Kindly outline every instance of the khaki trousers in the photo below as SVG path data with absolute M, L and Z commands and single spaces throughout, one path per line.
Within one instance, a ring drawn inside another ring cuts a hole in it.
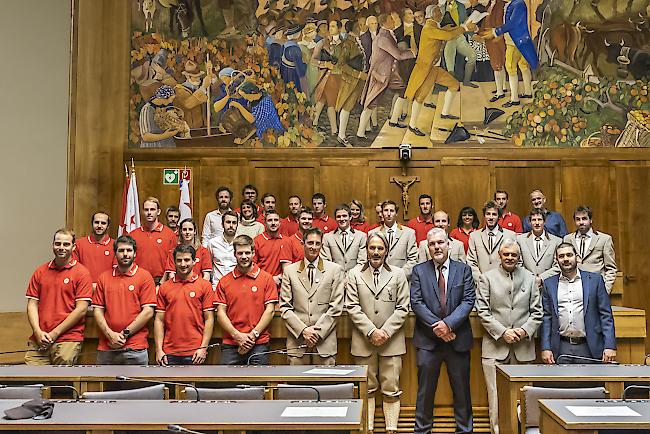
M 529 362 L 522 362 L 517 360 L 512 350 L 504 360 L 497 360 L 493 358 L 482 358 L 482 364 L 488 397 L 489 411 L 489 417 L 492 434 L 499 434 L 498 419 L 498 400 L 496 382 L 496 365 L 507 364 L 523 364 Z
M 398 400 L 402 392 L 400 389 L 400 377 L 402 366 L 402 356 L 381 356 L 374 352 L 370 357 L 355 357 L 356 365 L 368 365 L 368 395 L 372 396 L 377 390 L 381 390 L 384 402 L 394 402 Z
M 55 343 L 46 349 L 42 351 L 39 350 L 37 345 L 34 341 L 30 340 L 27 346 L 32 349 L 25 354 L 25 363 L 28 365 L 74 365 L 76 362 L 82 347 L 82 342 L 67 342 Z
M 329 356 L 323 357 L 319 355 L 314 355 L 306 354 L 301 357 L 291 356 L 288 357 L 289 363 L 291 365 L 331 365 L 331 366 L 335 365 L 335 356 Z

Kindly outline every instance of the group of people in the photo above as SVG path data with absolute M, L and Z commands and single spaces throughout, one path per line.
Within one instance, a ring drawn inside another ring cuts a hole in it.
M 392 94 L 389 127 L 406 129 L 418 136 L 426 135 L 418 126 L 422 107 L 435 108 L 430 96 L 441 87 L 446 89 L 441 114 L 442 119 L 460 119 L 451 112 L 454 99 L 462 84 L 467 87 L 479 87 L 472 80 L 478 62 L 491 71 L 489 80 L 494 80 L 497 90 L 489 102 L 494 103 L 505 97 L 507 71 L 511 98 L 503 107 L 519 106 L 521 98 L 532 98 L 532 69 L 537 69 L 538 59 L 528 26 L 528 10 L 524 0 L 438 0 L 419 10 L 405 7 L 397 11 L 383 13 L 377 16 L 365 14 L 356 15 L 350 11 L 333 11 L 318 22 L 315 18 L 305 24 L 294 24 L 284 28 L 278 25 L 270 25 L 265 29 L 269 63 L 278 67 L 283 80 L 308 96 L 315 106 L 312 123 L 318 128 L 322 111 L 326 109 L 330 132 L 344 146 L 352 146 L 346 132 L 351 111 L 360 105 L 361 113 L 356 138 L 365 140 L 367 132 L 377 127 L 377 106 L 385 92 Z M 524 94 L 518 92 L 519 70 L 524 82 Z M 457 62 L 462 72 L 456 73 Z M 408 124 L 403 123 L 410 116 Z
M 110 216 L 103 211 L 93 214 L 90 235 L 77 239 L 72 230 L 60 229 L 53 236 L 53 259 L 37 268 L 30 280 L 26 294 L 28 318 L 33 331 L 25 358 L 27 364 L 75 364 L 84 338 L 84 321 L 90 304 L 99 330 L 98 364 L 148 364 L 148 323 L 153 318 L 155 358 L 160 365 L 204 364 L 216 322 L 222 331 L 221 364 L 269 364 L 270 324 L 277 309 L 287 328 L 286 352 L 290 364 L 336 364 L 337 347 L 337 320 L 346 311 L 352 323 L 351 353 L 358 364 L 368 365 L 369 408 L 374 409 L 376 391 L 381 392 L 387 432 L 396 433 L 400 407 L 402 357 L 407 351 L 404 323 L 411 310 L 416 318 L 413 337 L 418 373 L 415 433 L 432 432 L 434 398 L 442 364 L 446 365 L 453 394 L 457 432 L 472 433 L 473 423 L 470 389 L 470 352 L 474 341 L 468 315 L 475 309 L 484 328 L 482 355 L 492 430 L 498 432 L 495 365 L 505 363 L 525 363 L 535 360 L 534 335 L 538 334 L 543 363 L 553 363 L 563 354 L 566 361 L 596 359 L 612 362 L 616 356 L 614 324 L 608 295 L 614 283 L 616 268 L 612 237 L 592 227 L 592 211 L 582 205 L 574 211 L 575 232 L 568 233 L 562 215 L 546 208 L 546 199 L 539 189 L 530 193 L 532 211 L 523 219 L 508 210 L 508 193 L 499 189 L 483 208 L 483 222 L 469 206 L 459 212 L 457 227 L 449 234 L 449 216 L 444 210 L 434 212 L 431 195 L 422 194 L 419 199 L 420 215 L 404 224 L 397 222 L 398 205 L 389 199 L 377 205 L 377 224 L 368 224 L 361 201 L 338 205 L 329 217 L 325 195 L 314 193 L 310 208 L 294 195 L 289 198 L 289 215 L 283 219 L 277 212 L 275 194 L 265 193 L 259 205 L 257 187 L 245 185 L 239 209 L 232 209 L 233 192 L 227 187 L 219 187 L 214 195 L 219 207 L 206 215 L 200 237 L 194 219 L 180 220 L 176 207 L 166 209 L 167 226 L 159 221 L 162 210 L 159 201 L 151 196 L 142 203 L 143 226 L 114 240 L 109 237 Z M 370 410 L 369 429 L 373 430 L 375 414 Z

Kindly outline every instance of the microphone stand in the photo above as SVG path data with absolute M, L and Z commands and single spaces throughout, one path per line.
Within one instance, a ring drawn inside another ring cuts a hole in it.
M 80 400 L 80 393 L 75 387 L 68 385 L 49 385 L 48 387 L 51 389 L 69 389 L 73 391 L 74 391 L 75 402 L 79 402 Z
M 638 390 L 650 390 L 650 386 L 646 385 L 630 385 L 626 387 L 625 388 L 622 395 L 622 401 L 626 401 L 628 391 L 631 390 L 637 389 Z
M 172 432 L 184 433 L 189 434 L 204 434 L 204 433 L 197 431 L 191 430 L 183 427 L 179 425 L 168 425 L 167 427 L 167 431 Z
M 140 382 L 156 384 L 161 384 L 165 385 L 168 384 L 187 387 L 194 389 L 196 393 L 196 398 L 195 403 L 200 401 L 199 391 L 197 387 L 191 384 L 187 383 L 183 383 L 167 381 L 161 381 L 148 379 L 137 377 L 117 376 L 115 380 L 124 381 Z
M 250 362 L 253 358 L 269 354 L 282 354 L 289 355 L 290 351 L 293 351 L 308 348 L 306 344 L 299 345 L 301 346 L 290 348 L 285 348 L 273 350 L 266 351 L 253 354 L 249 356 L 247 360 L 246 365 L 250 365 Z M 308 352 L 302 354 L 304 354 L 314 355 L 318 355 L 320 353 L 314 353 Z
M 267 389 L 273 389 L 278 390 L 282 388 L 295 389 L 309 389 L 315 391 L 317 398 L 316 402 L 321 402 L 321 398 L 320 391 L 315 386 L 303 385 L 285 384 L 281 386 L 279 385 L 273 385 L 263 386 Z M 235 387 L 242 389 L 247 389 L 254 388 L 259 386 L 250 385 L 246 384 L 240 384 Z
M 556 364 L 560 364 L 560 360 L 563 358 L 571 360 L 580 360 L 594 362 L 601 364 L 617 364 L 619 363 L 615 361 L 611 361 L 605 362 L 601 359 L 580 356 L 567 354 L 563 354 L 558 356 L 556 360 Z

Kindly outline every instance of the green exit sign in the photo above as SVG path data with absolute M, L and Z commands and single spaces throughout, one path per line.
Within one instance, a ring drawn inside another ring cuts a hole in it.
M 179 185 L 180 175 L 180 170 L 178 169 L 163 169 L 163 185 Z

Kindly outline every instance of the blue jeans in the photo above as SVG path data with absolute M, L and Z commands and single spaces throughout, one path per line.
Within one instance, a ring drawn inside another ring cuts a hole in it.
M 148 365 L 148 353 L 147 349 L 137 350 L 130 350 L 118 351 L 105 351 L 99 350 L 97 353 L 97 365 Z
M 168 354 L 166 354 L 166 361 L 168 365 L 192 365 L 192 356 L 180 356 Z
M 252 349 L 247 353 L 243 355 L 238 353 L 238 346 L 225 344 L 221 348 L 221 365 L 269 365 L 269 354 L 261 354 L 269 351 L 270 348 L 268 344 L 262 344 L 254 345 Z

